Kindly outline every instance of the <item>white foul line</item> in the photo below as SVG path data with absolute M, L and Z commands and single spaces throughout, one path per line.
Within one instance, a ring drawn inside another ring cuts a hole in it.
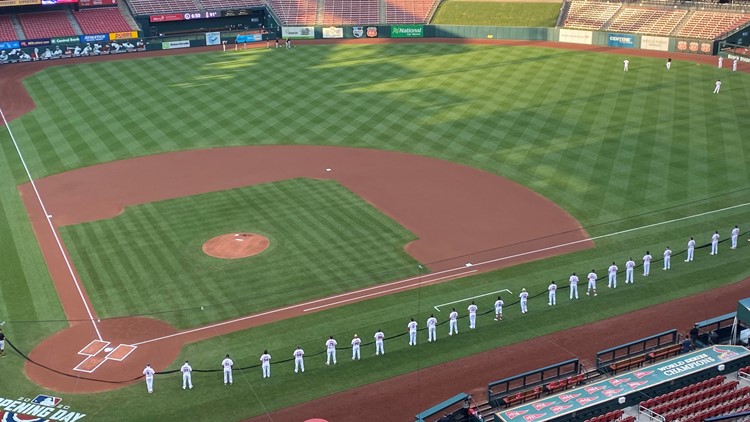
M 0 107 L 0 115 L 10 136 L 22 164 L 39 203 L 62 256 L 81 299 L 99 340 L 103 340 L 90 308 L 83 294 L 82 289 L 69 261 L 64 251 L 62 244 L 52 223 L 50 214 L 49 214 L 37 188 L 35 181 L 32 176 L 14 136 L 3 112 Z
M 511 290 L 506 289 L 502 289 L 500 290 L 483 294 L 476 296 L 466 298 L 457 300 L 455 301 L 449 302 L 434 306 L 434 310 L 435 308 L 439 313 L 440 311 L 439 307 L 440 307 L 451 304 L 465 301 L 473 299 L 490 295 L 502 292 L 509 292 L 507 293 L 512 294 Z

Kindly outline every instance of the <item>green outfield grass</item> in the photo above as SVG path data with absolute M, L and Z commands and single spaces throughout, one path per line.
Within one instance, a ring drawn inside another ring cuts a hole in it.
M 430 24 L 463 25 L 521 27 L 554 27 L 561 7 L 561 3 L 546 3 L 479 1 L 447 0 L 440 4 Z
M 295 179 L 162 201 L 128 208 L 118 217 L 62 228 L 62 234 L 98 315 L 104 318 L 124 315 L 160 313 L 160 317 L 179 327 L 234 317 L 347 291 L 412 274 L 418 263 L 404 253 L 404 245 L 417 238 L 335 181 Z M 259 233 L 269 238 L 271 247 L 259 255 L 235 260 L 222 260 L 205 255 L 201 248 L 204 242 L 218 235 L 237 232 Z M 203 306 L 204 312 L 162 312 L 183 309 L 193 311 Z
M 111 160 L 175 150 L 236 145 L 283 144 L 326 144 L 398 150 L 458 162 L 508 177 L 533 189 L 561 205 L 597 236 L 747 202 L 750 173 L 744 157 L 750 153 L 745 124 L 749 119 L 750 86 L 748 75 L 677 61 L 668 73 L 661 59 L 631 57 L 631 72 L 621 72 L 624 56 L 539 48 L 459 45 L 402 44 L 396 45 L 299 46 L 291 51 L 258 50 L 54 67 L 26 81 L 38 107 L 11 125 L 35 177 Z M 206 374 L 196 374 L 197 395 L 183 395 L 176 374 L 157 379 L 158 394 L 146 396 L 142 384 L 113 393 L 63 397 L 96 420 L 120 420 L 125 411 L 131 420 L 183 420 L 186 415 L 199 420 L 234 420 L 413 370 L 723 285 L 748 276 L 746 241 L 740 250 L 710 258 L 702 250 L 693 266 L 685 266 L 677 256 L 673 271 L 656 273 L 647 283 L 636 277 L 636 285 L 571 305 L 562 290 L 558 308 L 547 310 L 545 297 L 531 300 L 531 311 L 520 324 L 516 307 L 508 308 L 508 322 L 500 325 L 481 318 L 478 331 L 449 340 L 442 329 L 439 345 L 419 345 L 419 353 L 408 349 L 405 338 L 389 340 L 385 359 L 367 358 L 355 366 L 344 353 L 337 368 L 324 368 L 322 355 L 308 361 L 309 373 L 293 378 L 288 364 L 273 366 L 274 378 L 261 383 L 259 369 L 239 375 L 231 392 Z M 741 208 L 600 239 L 595 249 L 535 262 L 485 275 L 347 306 L 190 345 L 183 353 L 198 368 L 215 368 L 225 352 L 233 353 L 239 365 L 254 364 L 263 348 L 269 347 L 276 361 L 288 358 L 297 342 L 310 354 L 322 351 L 325 338 L 333 333 L 345 344 L 355 331 L 367 340 L 380 325 L 388 335 L 404 332 L 408 318 L 416 315 L 422 326 L 433 305 L 503 288 L 543 292 L 549 280 L 596 268 L 602 271 L 613 259 L 620 263 L 649 249 L 657 256 L 667 244 L 680 251 L 690 235 L 704 242 L 715 228 L 726 236 L 733 225 L 750 226 L 749 208 Z M 61 326 L 62 314 L 15 186 L 25 178 L 6 132 L 0 135 L 0 236 L 3 240 L 0 262 L 7 277 L 0 278 L 0 315 L 9 336 L 26 351 Z M 21 357 L 13 354 L 0 362 L 3 367 L 2 390 L 21 397 L 43 392 L 25 379 Z M 187 310 L 161 316 L 184 324 L 204 324 L 210 316 Z M 710 94 L 717 77 L 724 82 L 720 95 Z

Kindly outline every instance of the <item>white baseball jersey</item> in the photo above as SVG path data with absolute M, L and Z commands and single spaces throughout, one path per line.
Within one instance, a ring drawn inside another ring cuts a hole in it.
M 572 284 L 577 284 L 579 281 L 579 279 L 577 275 L 571 275 L 569 279 L 571 285 Z
M 713 234 L 711 239 L 713 243 L 714 242 L 718 242 L 719 238 L 720 240 L 720 235 L 718 233 L 714 233 L 716 234 Z
M 626 268 L 629 269 L 633 269 L 635 266 L 635 262 L 632 260 L 628 260 L 626 263 Z
M 352 347 L 359 347 L 361 343 L 361 339 L 358 337 L 354 337 L 351 343 Z
M 557 288 L 557 285 L 555 284 L 550 284 L 548 288 L 549 292 L 553 292 L 552 293 L 556 292 Z
M 694 249 L 696 244 L 695 240 L 691 239 L 688 243 L 687 245 L 688 249 Z
M 502 308 L 504 304 L 505 303 L 501 300 L 497 300 L 494 305 L 494 307 L 497 314 L 502 313 Z
M 304 351 L 301 349 L 296 349 L 293 354 L 293 356 L 297 359 L 301 359 L 304 355 Z
M 407 326 L 410 333 L 416 332 L 417 330 L 418 323 L 415 321 L 410 321 Z
M 590 272 L 587 277 L 589 282 L 590 283 L 594 283 L 597 279 L 598 277 L 596 273 L 594 272 Z
M 528 297 L 528 292 L 521 292 L 519 296 L 520 300 L 523 302 L 527 301 Z
M 436 327 L 437 323 L 437 319 L 433 317 L 429 317 L 427 321 L 427 326 L 431 328 Z
M 384 339 L 384 333 L 380 331 L 375 333 L 374 337 L 377 342 L 382 342 Z
M 453 321 L 457 320 L 458 314 L 458 312 L 456 311 L 452 311 L 449 316 L 450 320 L 454 320 Z
M 671 257 L 672 251 L 670 249 L 666 249 L 663 254 L 664 258 L 668 258 Z
M 616 274 L 618 270 L 618 267 L 614 264 L 610 266 L 608 270 L 610 275 L 612 274 Z
M 222 367 L 223 367 L 225 371 L 230 371 L 233 365 L 233 361 L 229 358 L 225 358 L 222 362 Z
M 644 263 L 650 263 L 652 260 L 653 259 L 651 255 L 649 254 L 645 255 L 644 255 L 643 259 Z
M 475 304 L 471 304 L 470 306 L 469 304 L 468 310 L 470 314 L 476 314 L 478 308 Z
M 181 368 L 181 372 L 184 374 L 193 372 L 192 371 L 192 369 L 190 365 L 186 362 Z
M 734 228 L 731 233 L 731 236 L 735 237 L 739 236 L 740 232 L 739 228 Z
M 271 359 L 271 355 L 269 354 L 262 354 L 260 358 L 261 363 L 265 365 L 265 364 L 269 364 Z
M 143 371 L 143 373 L 147 379 L 150 379 L 154 377 L 155 372 L 153 368 L 149 366 L 147 366 Z
M 337 343 L 335 339 L 328 339 L 325 344 L 328 351 L 329 350 L 335 350 L 337 345 Z

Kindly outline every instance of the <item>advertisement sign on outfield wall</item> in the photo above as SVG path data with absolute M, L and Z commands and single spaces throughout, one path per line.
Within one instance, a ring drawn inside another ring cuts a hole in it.
M 322 29 L 322 34 L 323 38 L 343 38 L 344 34 L 343 33 L 343 28 L 339 27 L 325 27 L 323 28 Z
M 120 32 L 110 33 L 109 35 L 109 39 L 114 40 L 129 39 L 138 38 L 138 32 L 136 31 L 131 31 L 127 32 Z
M 9 41 L 5 42 L 0 42 L 0 50 L 9 50 L 16 49 L 20 48 L 20 42 L 18 41 Z
M 0 7 L 21 6 L 37 5 L 41 4 L 41 0 L 0 0 Z
M 117 5 L 117 0 L 79 0 L 79 5 L 82 7 L 103 6 L 106 5 Z
M 315 37 L 314 27 L 310 26 L 303 27 L 282 27 L 282 38 L 303 39 L 314 39 Z
M 641 43 L 640 47 L 641 49 L 661 51 L 669 51 L 669 38 L 665 37 L 650 36 L 644 35 L 641 38 Z
M 69 37 L 56 37 L 51 39 L 51 44 L 55 45 L 62 44 L 78 44 L 79 42 L 79 36 L 71 36 Z
M 163 42 L 162 45 L 162 49 L 168 49 L 189 48 L 190 46 L 190 41 L 188 40 L 180 40 L 182 41 Z
M 583 44 L 592 44 L 593 38 L 592 32 L 588 31 L 565 29 L 560 29 L 559 34 L 559 41 L 561 42 Z
M 677 51 L 682 52 L 692 53 L 699 54 L 712 54 L 712 43 L 708 42 L 704 42 L 695 40 L 678 40 L 676 45 Z
M 107 41 L 110 39 L 109 34 L 92 34 L 90 35 L 81 35 L 80 38 L 80 42 L 83 43 L 98 42 Z
M 205 34 L 206 45 L 208 46 L 215 45 L 220 45 L 221 43 L 221 33 L 219 32 L 209 32 Z
M 235 42 L 238 43 L 255 42 L 262 41 L 262 34 L 250 34 L 246 35 L 238 35 L 236 38 Z
M 424 37 L 424 27 L 421 25 L 391 25 L 391 38 L 419 38 Z
M 608 36 L 608 46 L 618 47 L 633 48 L 635 47 L 635 36 L 630 34 L 609 33 Z
M 51 40 L 49 39 L 35 39 L 31 40 L 24 40 L 20 41 L 20 45 L 22 48 L 29 47 L 46 46 L 51 44 Z M 77 39 L 76 42 L 77 44 Z

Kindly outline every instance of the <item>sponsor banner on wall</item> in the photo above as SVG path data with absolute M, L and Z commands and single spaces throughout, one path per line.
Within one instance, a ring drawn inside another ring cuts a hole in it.
M 631 48 L 635 48 L 635 36 L 630 34 L 609 33 L 608 36 L 608 46 L 619 47 Z
M 421 25 L 391 25 L 391 38 L 419 38 L 424 36 L 424 27 Z
M 91 35 L 81 35 L 80 38 L 80 42 L 83 43 L 96 42 L 107 41 L 110 39 L 109 34 L 93 34 Z
M 20 41 L 20 46 L 23 47 L 27 47 L 46 46 L 51 44 L 51 43 L 50 39 L 35 39 L 31 40 L 24 40 Z M 79 41 L 76 39 L 75 44 Z
M 737 60 L 740 62 L 750 63 L 750 57 L 743 56 L 735 54 L 729 53 L 728 52 L 727 57 L 728 59 L 733 60 Z
M 282 27 L 282 38 L 303 39 L 314 39 L 314 27 L 310 26 L 303 27 Z
M 9 50 L 16 49 L 20 48 L 20 42 L 18 41 L 9 41 L 5 42 L 0 42 L 0 50 Z
M 369 38 L 374 38 L 378 37 L 378 28 L 375 26 L 368 26 L 366 30 L 366 37 Z
M 127 32 L 120 32 L 110 33 L 109 35 L 109 39 L 113 40 L 128 39 L 138 38 L 138 32 L 136 31 L 131 31 Z
M 20 6 L 39 5 L 41 4 L 41 0 L 0 0 L 0 7 Z
M 149 22 L 158 22 L 179 21 L 184 20 L 183 14 L 179 13 L 174 13 L 170 14 L 153 15 L 149 16 Z
M 712 50 L 712 43 L 694 40 L 677 40 L 676 48 L 678 52 L 683 52 L 699 54 L 711 54 Z
M 59 37 L 53 38 L 50 40 L 51 44 L 55 45 L 60 44 L 78 44 L 80 39 L 79 36 L 72 36 L 68 37 Z
M 564 29 L 559 30 L 559 41 L 562 42 L 582 44 L 592 44 L 593 38 L 593 34 L 589 31 L 578 30 Z
M 352 34 L 354 38 L 361 38 L 364 34 L 364 28 L 361 26 L 355 26 L 357 27 L 352 27 Z
M 668 51 L 669 47 L 669 38 L 665 37 L 650 36 L 644 35 L 641 38 L 641 49 L 663 51 Z
M 236 43 L 255 42 L 262 41 L 262 34 L 249 34 L 245 35 L 238 35 L 236 38 Z
M 322 29 L 322 34 L 323 38 L 343 38 L 343 28 L 339 27 L 325 27 L 323 28 Z
M 188 40 L 180 40 L 182 41 L 163 42 L 162 45 L 162 49 L 170 49 L 189 48 L 190 46 L 190 41 Z
M 103 6 L 110 5 L 118 5 L 117 0 L 79 0 L 79 5 L 82 7 Z
M 206 44 L 207 45 L 220 45 L 221 43 L 221 33 L 219 32 L 209 32 L 205 34 Z

